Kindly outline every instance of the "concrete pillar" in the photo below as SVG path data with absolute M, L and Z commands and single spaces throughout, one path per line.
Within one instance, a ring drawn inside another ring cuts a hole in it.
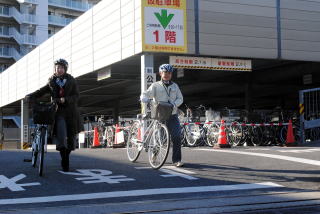
M 153 54 L 145 54 L 141 56 L 141 93 L 148 89 L 153 82 L 156 82 L 156 74 L 154 71 L 154 58 Z M 147 105 L 143 104 L 143 108 L 144 112 L 140 112 L 144 114 L 152 112 L 151 111 L 151 105 L 149 104 Z M 146 130 L 147 126 L 147 124 L 143 124 L 143 127 L 141 131 L 142 137 L 143 138 L 145 130 Z
M 119 100 L 117 100 L 114 107 L 112 112 L 113 116 L 114 122 L 115 123 L 117 124 L 119 121 Z
M 24 149 L 29 141 L 29 102 L 26 102 L 23 98 L 21 101 L 21 130 L 20 147 L 17 149 Z
M 154 58 L 153 54 L 145 54 L 141 56 L 141 93 L 148 89 L 151 84 L 156 81 L 156 74 L 154 71 Z M 148 106 L 146 110 L 148 112 L 152 111 L 151 110 L 150 106 Z
M 249 112 L 253 111 L 252 110 L 252 77 L 251 73 L 248 73 L 247 76 L 247 80 L 245 86 L 245 109 Z

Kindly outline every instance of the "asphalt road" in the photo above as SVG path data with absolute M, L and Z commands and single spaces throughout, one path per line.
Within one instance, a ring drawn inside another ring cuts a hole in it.
M 143 153 L 136 163 L 128 162 L 125 148 L 109 149 L 83 149 L 77 150 L 71 154 L 70 172 L 66 173 L 61 171 L 59 153 L 54 150 L 50 150 L 46 153 L 44 177 L 39 177 L 30 162 L 23 162 L 30 157 L 31 151 L 14 150 L 0 151 L 0 213 L 94 213 L 230 213 L 320 213 L 320 178 L 319 174 L 320 158 L 320 147 L 315 144 L 304 147 L 243 147 L 227 149 L 214 149 L 207 147 L 183 148 L 183 160 L 185 164 L 183 168 L 174 167 L 171 163 L 171 153 L 163 168 L 159 170 L 154 170 L 149 167 L 146 153 Z

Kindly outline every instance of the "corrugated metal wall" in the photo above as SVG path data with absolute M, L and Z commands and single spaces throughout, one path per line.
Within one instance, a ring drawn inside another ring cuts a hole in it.
M 281 0 L 281 26 L 282 48 L 282 57 L 285 59 L 299 60 L 316 61 L 320 61 L 320 0 Z
M 221 56 L 245 57 L 264 58 L 277 58 L 277 30 L 276 7 L 276 0 L 199 0 L 199 48 L 200 54 L 206 55 Z
M 320 61 L 320 0 L 219 0 L 199 0 L 199 44 L 200 54 L 204 55 L 258 58 L 297 60 Z
M 60 58 L 65 58 L 70 64 L 69 73 L 76 77 L 99 69 L 141 52 L 142 48 L 141 39 L 141 2 L 136 0 L 108 1 L 104 0 L 88 11 L 43 43 L 4 72 L 0 74 L 0 106 L 4 106 L 22 98 L 27 94 L 33 92 L 46 84 L 48 79 L 53 73 L 53 60 Z

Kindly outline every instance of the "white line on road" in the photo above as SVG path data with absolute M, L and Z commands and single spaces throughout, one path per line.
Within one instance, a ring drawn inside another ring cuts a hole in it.
M 277 152 L 290 153 L 300 153 L 311 152 L 315 152 L 320 151 L 320 149 L 302 149 L 296 150 L 296 149 L 294 150 L 280 150 Z
M 162 168 L 163 169 L 158 169 L 161 171 L 168 174 L 164 175 L 160 175 L 163 177 L 180 177 L 190 180 L 196 180 L 199 178 L 194 177 L 181 173 L 178 172 L 173 170 Z
M 174 166 L 164 166 L 158 171 L 161 171 L 165 173 L 167 173 L 167 175 L 160 175 L 163 177 L 181 177 L 190 180 L 197 180 L 198 178 L 193 177 L 186 174 L 196 174 L 196 173 L 189 170 L 182 169 Z M 137 169 L 152 169 L 149 167 L 134 167 Z
M 179 168 L 175 166 L 164 166 L 160 169 L 165 169 L 163 168 L 173 170 L 181 173 L 190 174 L 196 174 L 196 173 L 189 170 L 183 169 L 184 168 Z
M 119 191 L 109 192 L 91 193 L 83 194 L 61 195 L 56 196 L 36 197 L 25 198 L 7 199 L 0 199 L 0 205 L 19 204 L 42 203 L 52 202 L 67 201 L 72 201 L 94 199 L 101 199 L 123 197 L 127 197 L 144 196 L 151 195 L 172 194 L 191 193 L 208 192 L 227 191 L 244 190 L 259 189 L 279 187 L 283 187 L 283 186 L 270 182 L 263 182 L 265 183 L 242 184 L 231 185 L 211 186 L 186 187 L 172 188 L 145 189 L 139 190 Z
M 299 158 L 287 156 L 270 154 L 260 153 L 247 152 L 239 151 L 224 150 L 208 149 L 196 149 L 198 150 L 214 152 L 222 152 L 227 153 L 242 154 L 247 155 L 264 157 L 278 159 L 284 160 L 301 163 L 318 166 L 320 166 L 320 161 L 308 159 L 303 158 Z

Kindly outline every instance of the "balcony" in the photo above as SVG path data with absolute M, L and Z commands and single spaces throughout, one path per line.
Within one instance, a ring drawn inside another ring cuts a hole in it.
M 0 6 L 0 14 L 1 16 L 10 17 L 10 8 L 5 6 Z
M 10 16 L 14 17 L 17 21 L 20 24 L 24 23 L 31 24 L 36 24 L 36 16 L 32 14 L 30 14 L 20 13 L 16 8 L 12 7 L 10 9 Z
M 15 48 L 9 47 L 0 46 L 0 57 L 7 58 L 12 58 L 17 61 L 21 58 L 21 56 Z
M 48 23 L 51 25 L 55 25 L 63 27 L 67 25 L 73 21 L 74 19 L 62 17 L 62 16 L 53 15 L 49 15 L 48 18 Z
M 10 38 L 14 38 L 18 44 L 19 43 L 21 46 L 22 44 L 27 45 L 37 45 L 37 40 L 36 36 L 32 35 L 25 34 L 21 34 L 13 27 L 8 27 L 0 26 L 0 36 L 3 37 Z
M 57 7 L 69 9 L 74 10 L 80 11 L 84 12 L 88 10 L 92 7 L 93 7 L 93 4 L 84 3 L 72 0 L 49 0 L 48 3 L 49 5 Z
M 34 4 L 38 4 L 38 1 L 40 0 L 17 0 L 18 2 L 22 4 L 25 3 Z
M 20 24 L 24 23 L 27 24 L 36 24 L 36 16 L 32 14 L 29 14 L 21 13 L 14 7 L 10 7 L 0 6 L 0 16 L 4 17 L 8 17 L 8 18 L 12 17 Z

